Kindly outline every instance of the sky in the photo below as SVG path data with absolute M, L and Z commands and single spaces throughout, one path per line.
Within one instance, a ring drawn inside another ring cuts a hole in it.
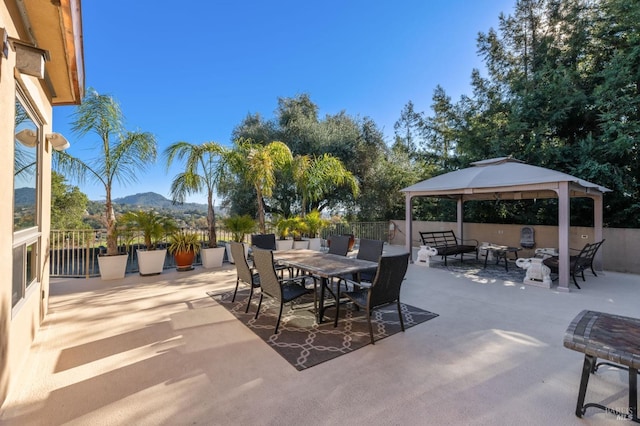
M 197 143 L 212 141 L 231 146 L 231 133 L 247 115 L 258 113 L 265 119 L 273 119 L 279 98 L 291 98 L 306 92 L 318 107 L 320 118 L 343 111 L 350 116 L 372 119 L 383 132 L 388 143 L 393 141 L 393 127 L 405 105 L 412 100 L 415 110 L 430 115 L 433 91 L 440 84 L 455 103 L 464 94 L 471 95 L 470 79 L 473 68 L 484 70 L 484 64 L 477 52 L 477 35 L 498 27 L 499 14 L 511 15 L 516 0 L 406 0 L 394 1 L 329 0 L 305 2 L 293 1 L 248 1 L 189 0 L 175 1 L 121 0 L 100 1 L 84 0 L 82 7 L 86 87 L 115 97 L 124 113 L 126 130 L 152 132 L 158 141 L 158 162 L 141 171 L 136 182 L 115 186 L 111 192 L 114 198 L 145 192 L 155 192 L 169 198 L 171 181 L 181 170 L 179 163 L 167 170 L 161 152 L 176 140 Z M 71 131 L 72 115 L 76 107 L 54 107 L 54 131 L 62 133 L 72 143 L 68 153 L 85 160 L 95 158 L 99 139 L 91 134 L 80 138 Z M 105 200 L 104 188 L 88 181 L 81 183 L 70 181 L 93 200 Z M 205 193 L 189 196 L 187 202 L 206 202 Z

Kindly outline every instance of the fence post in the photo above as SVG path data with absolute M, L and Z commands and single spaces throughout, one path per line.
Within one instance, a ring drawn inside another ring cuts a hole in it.
M 85 276 L 87 280 L 90 277 L 89 270 L 89 263 L 90 243 L 91 239 L 88 234 L 94 235 L 92 231 L 88 232 L 87 233 L 86 231 L 82 233 L 85 235 L 85 239 L 87 243 L 86 246 L 86 251 L 84 263 L 85 267 Z

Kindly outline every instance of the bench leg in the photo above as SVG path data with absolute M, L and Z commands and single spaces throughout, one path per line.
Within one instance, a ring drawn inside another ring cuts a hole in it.
M 637 379 L 638 371 L 637 369 L 629 368 L 629 409 L 628 418 L 636 422 L 640 423 L 638 416 L 637 405 Z
M 590 374 L 594 371 L 596 359 L 595 357 L 589 355 L 585 355 L 583 366 L 581 379 L 578 396 L 577 404 L 575 413 L 577 417 L 581 418 L 585 411 L 584 403 Z
M 606 362 L 602 362 L 596 365 L 597 358 L 589 355 L 585 355 L 575 415 L 580 418 L 585 413 L 587 408 L 592 407 L 601 409 L 611 414 L 615 414 L 620 418 L 626 418 L 632 420 L 633 422 L 640 423 L 637 408 L 638 403 L 637 382 L 638 370 L 633 368 L 627 368 L 619 365 Z M 628 382 L 629 389 L 628 392 L 628 411 L 625 413 L 603 405 L 595 403 L 584 404 L 590 374 L 594 373 L 597 369 L 599 365 L 604 365 L 604 364 L 628 370 L 629 375 Z

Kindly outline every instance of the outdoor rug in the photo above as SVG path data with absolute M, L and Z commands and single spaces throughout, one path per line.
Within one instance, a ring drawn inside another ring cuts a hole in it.
M 359 349 L 371 343 L 366 316 L 362 311 L 355 311 L 349 306 L 341 306 L 338 327 L 333 327 L 334 307 L 325 310 L 325 322 L 319 325 L 315 321 L 312 295 L 301 298 L 292 311 L 290 303 L 285 304 L 277 336 L 273 334 L 277 318 L 278 307 L 272 299 L 265 296 L 257 321 L 254 317 L 259 297 L 259 290 L 254 294 L 249 313 L 245 314 L 247 300 L 249 289 L 239 289 L 234 302 L 230 302 L 234 292 L 207 292 L 208 295 L 218 302 L 298 370 L 303 370 Z M 396 304 L 375 310 L 372 317 L 375 342 L 401 331 Z M 439 315 L 407 304 L 401 304 L 405 330 L 416 325 L 437 317 Z
M 432 260 L 430 266 L 434 268 L 438 268 L 462 275 L 470 279 L 493 282 L 494 281 L 504 281 L 522 284 L 526 271 L 516 266 L 515 262 L 510 261 L 508 266 L 509 270 L 507 272 L 502 261 L 497 266 L 495 262 L 489 261 L 486 268 L 484 266 L 484 259 L 477 260 L 473 259 L 465 259 L 463 263 L 458 259 L 448 259 L 448 264 L 446 267 L 443 262 Z

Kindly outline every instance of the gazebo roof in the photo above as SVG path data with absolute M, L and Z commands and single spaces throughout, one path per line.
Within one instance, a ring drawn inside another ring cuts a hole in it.
M 502 157 L 475 162 L 470 167 L 440 175 L 415 184 L 401 190 L 409 196 L 428 196 L 444 198 L 485 199 L 492 199 L 496 198 L 509 199 L 557 198 L 557 189 L 560 182 L 570 182 L 570 196 L 587 196 L 591 193 L 602 193 L 611 191 L 602 186 L 589 182 L 568 174 L 541 167 L 529 165 L 519 160 L 508 157 Z

